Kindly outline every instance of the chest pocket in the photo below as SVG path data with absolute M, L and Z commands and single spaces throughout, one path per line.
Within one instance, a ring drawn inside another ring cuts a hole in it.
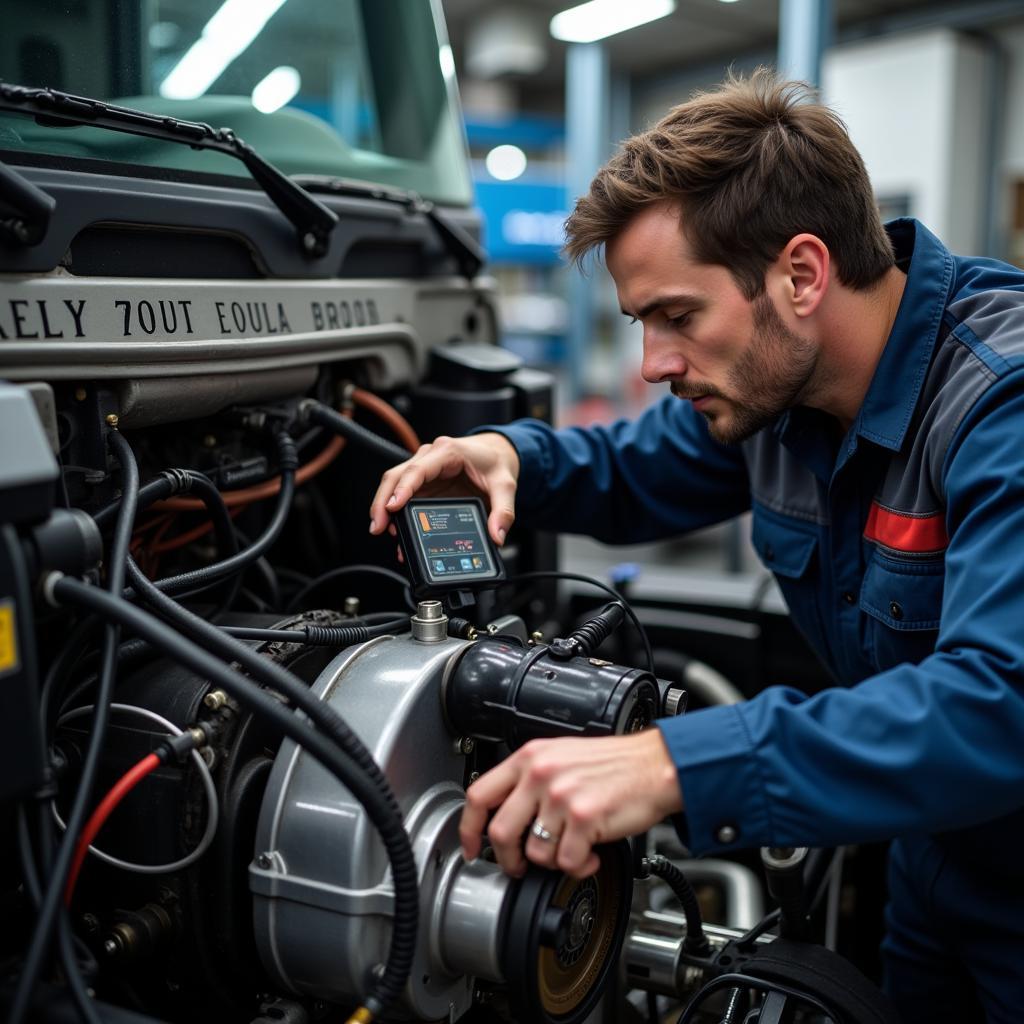
M 864 627 L 864 643 L 868 657 L 876 670 L 881 671 L 905 662 L 918 663 L 934 651 L 939 629 L 944 581 L 944 562 L 942 558 L 916 559 L 895 559 L 876 550 L 869 560 L 861 588 L 860 607 L 865 614 Z
M 815 526 L 777 516 L 754 504 L 751 541 L 761 561 L 775 576 L 794 622 L 817 653 L 827 661 L 827 643 L 820 612 L 818 592 L 820 570 L 817 557 L 818 538 Z

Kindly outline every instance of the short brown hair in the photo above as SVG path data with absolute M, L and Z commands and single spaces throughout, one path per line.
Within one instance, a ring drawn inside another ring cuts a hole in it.
M 600 170 L 566 222 L 566 254 L 579 265 L 588 252 L 613 239 L 640 210 L 657 202 L 672 201 L 679 203 L 685 232 L 699 261 L 727 266 L 749 300 L 763 293 L 765 270 L 794 235 L 808 231 L 828 245 L 840 282 L 855 289 L 871 286 L 895 263 L 891 245 L 880 219 L 864 164 L 838 115 L 818 101 L 812 89 L 804 83 L 781 81 L 770 68 L 761 67 L 746 78 L 732 74 L 716 89 L 699 93 L 673 109 L 651 129 L 626 140 L 612 159 Z

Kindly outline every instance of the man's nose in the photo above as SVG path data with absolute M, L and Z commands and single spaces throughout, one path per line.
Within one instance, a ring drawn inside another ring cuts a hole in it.
M 653 337 L 651 331 L 645 329 L 643 343 L 643 356 L 641 368 L 641 375 L 646 382 L 655 384 L 682 377 L 686 374 L 688 367 L 686 361 L 677 351 L 673 351 L 671 347 Z

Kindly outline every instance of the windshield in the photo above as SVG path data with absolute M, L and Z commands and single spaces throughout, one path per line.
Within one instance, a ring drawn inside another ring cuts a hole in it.
M 287 174 L 315 174 L 354 178 L 412 190 L 438 203 L 465 206 L 473 200 L 465 142 L 454 89 L 453 65 L 437 6 L 429 0 L 5 0 L 4 28 L 0 35 L 0 80 L 29 86 L 50 87 L 188 120 L 230 127 L 260 154 Z M 39 125 L 21 115 L 0 113 L 0 154 L 16 163 L 16 151 L 236 176 L 245 173 L 238 162 L 217 153 L 87 127 L 57 128 Z

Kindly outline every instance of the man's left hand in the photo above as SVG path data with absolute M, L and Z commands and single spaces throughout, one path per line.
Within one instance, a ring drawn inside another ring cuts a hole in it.
M 460 838 L 464 857 L 468 860 L 479 855 L 485 826 L 499 864 L 509 875 L 520 876 L 525 872 L 528 860 L 545 867 L 556 868 L 577 879 L 596 873 L 600 862 L 592 846 L 643 832 L 669 815 L 682 810 L 683 804 L 676 771 L 658 728 L 652 728 L 633 735 L 590 738 L 564 738 L 530 741 L 470 786 L 460 825 Z M 530 830 L 535 822 L 550 838 Z M 488 813 L 498 807 L 488 826 Z

